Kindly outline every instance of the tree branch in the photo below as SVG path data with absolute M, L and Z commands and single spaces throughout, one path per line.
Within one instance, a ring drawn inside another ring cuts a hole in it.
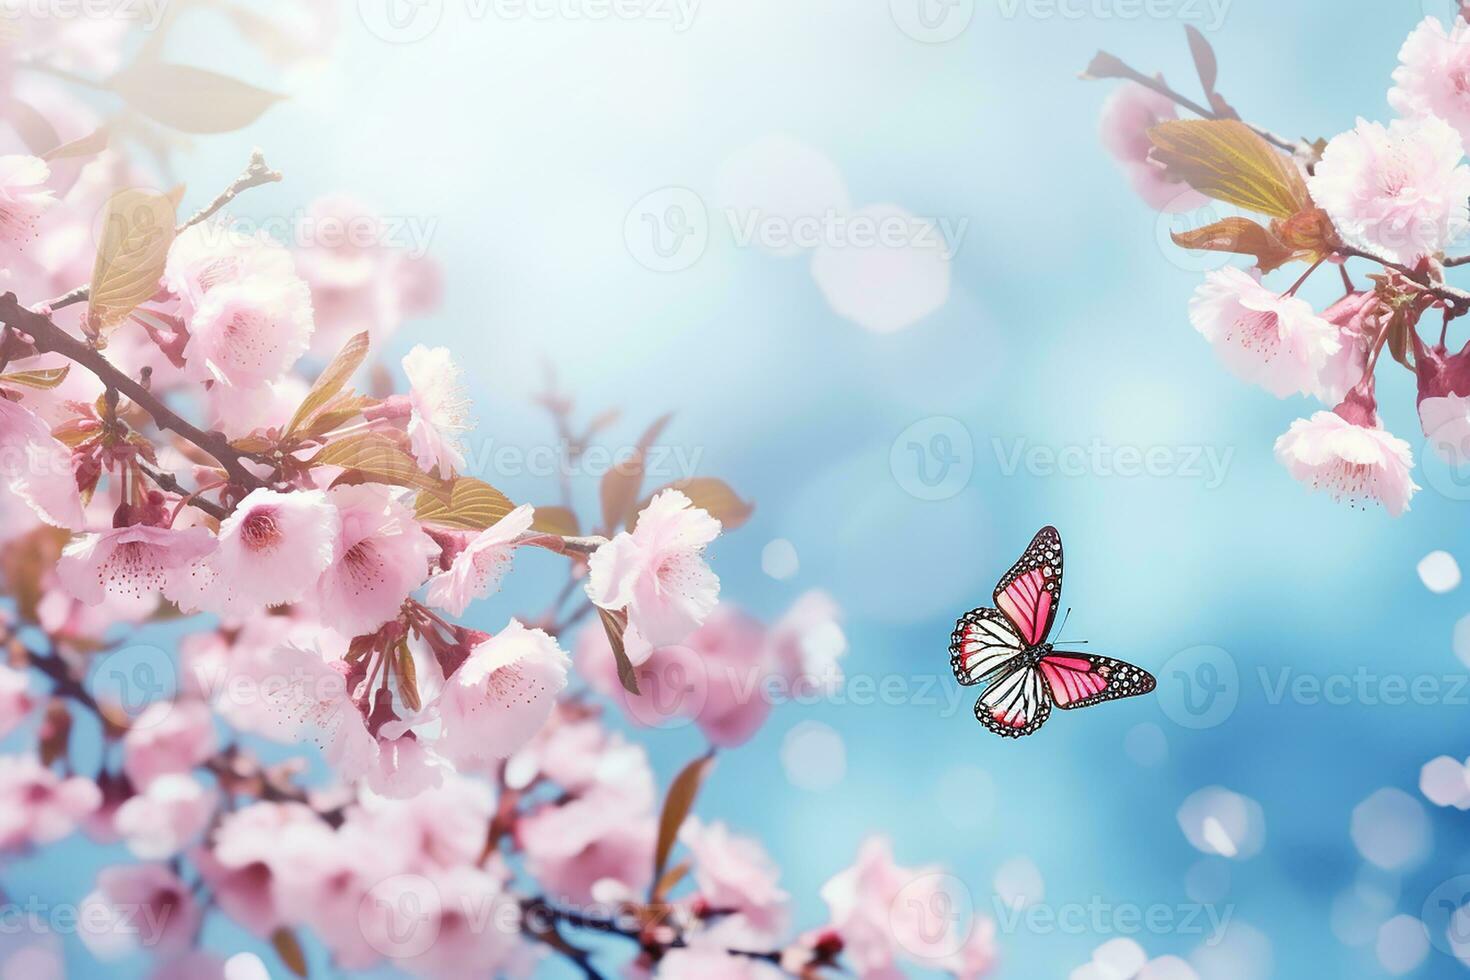
M 20 305 L 14 294 L 6 292 L 0 299 L 0 322 L 31 337 L 37 351 L 57 353 L 86 368 L 107 386 L 123 394 L 149 414 L 160 428 L 175 432 L 217 460 L 233 482 L 248 489 L 264 487 L 265 483 L 243 465 L 243 454 L 233 448 L 222 433 L 202 430 L 187 421 L 165 405 L 157 396 L 111 364 L 99 351 L 66 333 L 47 316 L 32 312 Z
M 191 227 L 207 220 L 226 206 L 244 191 L 257 186 L 282 180 L 282 174 L 268 167 L 261 151 L 257 149 L 253 152 L 246 169 L 223 191 L 211 202 L 175 228 L 175 234 L 179 234 Z M 48 302 L 46 306 L 53 310 L 61 309 L 87 300 L 90 295 L 90 286 L 82 285 Z
M 1087 70 L 1082 73 L 1083 79 L 1095 79 L 1115 77 L 1133 81 L 1171 100 L 1176 104 L 1205 119 L 1215 120 L 1223 118 L 1220 114 L 1177 92 L 1160 79 L 1143 74 L 1108 52 L 1099 52 Z M 1280 136 L 1268 130 L 1240 120 L 1245 125 L 1269 143 L 1296 156 L 1309 157 L 1313 154 L 1312 147 L 1303 141 L 1293 141 Z

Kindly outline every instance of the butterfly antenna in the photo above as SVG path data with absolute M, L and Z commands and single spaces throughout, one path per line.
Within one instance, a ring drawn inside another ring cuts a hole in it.
M 1068 607 L 1065 613 L 1062 622 L 1057 630 L 1059 636 L 1065 628 L 1066 623 L 1070 615 L 1071 607 Z

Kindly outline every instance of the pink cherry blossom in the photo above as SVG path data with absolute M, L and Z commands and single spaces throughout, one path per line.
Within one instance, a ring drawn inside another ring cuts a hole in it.
M 832 694 L 842 685 L 843 673 L 839 660 L 847 652 L 847 641 L 840 624 L 841 610 L 831 596 L 819 589 L 803 593 L 767 633 L 767 644 L 776 667 L 796 694 Z
M 313 353 L 329 358 L 351 334 L 367 329 L 375 346 L 392 335 L 406 318 L 422 315 L 438 305 L 441 288 L 438 267 L 432 260 L 411 254 L 407 247 L 393 247 L 386 223 L 365 204 L 346 194 L 333 194 L 311 203 L 304 227 L 316 232 L 296 255 L 301 275 L 310 284 L 318 327 Z
M 432 873 L 426 877 L 404 876 L 384 882 L 371 891 L 375 914 L 363 915 L 360 920 L 371 944 L 390 953 L 395 963 L 414 976 L 452 980 L 476 976 L 499 976 L 521 946 L 517 900 L 504 891 L 504 874 L 471 866 L 461 866 Z M 497 861 L 491 869 L 501 868 Z
M 1470 90 L 1466 84 L 1470 71 L 1470 26 L 1458 17 L 1448 31 L 1436 17 L 1425 18 L 1408 36 L 1397 54 L 1400 64 L 1393 72 L 1394 87 L 1388 93 L 1389 105 L 1401 115 L 1408 117 L 1435 116 L 1446 121 L 1458 131 L 1463 141 L 1470 136 Z
M 499 633 L 477 646 L 461 666 L 446 681 L 438 706 L 443 732 L 439 750 L 459 766 L 506 757 L 526 743 L 547 720 L 556 697 L 566 685 L 569 660 L 553 638 L 540 629 L 528 629 L 514 619 Z
M 0 850 L 10 851 L 57 841 L 73 833 L 82 821 L 101 805 L 101 794 L 95 783 L 82 777 L 63 778 L 44 766 L 34 756 L 0 755 Z
M 1297 419 L 1275 444 L 1275 455 L 1293 477 L 1313 489 L 1327 492 L 1335 499 L 1360 505 L 1376 501 L 1395 517 L 1407 510 L 1412 494 L 1419 489 L 1410 476 L 1413 465 L 1411 447 L 1382 428 L 1374 412 L 1351 394 L 1335 411 L 1319 411 L 1307 419 Z
M 1470 395 L 1444 395 L 1423 397 L 1417 405 L 1423 433 L 1428 437 L 1427 441 L 1439 457 L 1456 466 L 1470 462 Z
M 1377 315 L 1383 310 L 1373 291 L 1351 292 L 1323 311 L 1322 318 L 1338 328 L 1339 349 L 1327 361 L 1318 377 L 1317 394 L 1326 404 L 1338 404 L 1349 391 L 1363 380 L 1371 349 L 1380 329 Z
M 1276 293 L 1242 270 L 1229 266 L 1209 273 L 1190 301 L 1189 319 L 1197 331 L 1209 341 L 1226 367 L 1243 380 L 1261 386 L 1279 398 L 1295 393 L 1315 393 L 1327 362 L 1341 347 L 1337 329 L 1301 299 Z
M 826 882 L 820 893 L 829 908 L 832 926 L 844 940 L 844 956 L 861 979 L 895 976 L 900 959 L 931 967 L 948 961 L 951 968 L 971 969 L 970 976 L 979 975 L 977 965 L 993 934 L 993 923 L 976 919 L 964 920 L 946 916 L 936 921 L 935 909 L 953 906 L 954 899 L 944 890 L 949 879 L 936 867 L 903 868 L 895 863 L 888 839 L 872 836 L 863 842 L 855 865 Z M 977 928 L 986 934 L 979 949 L 967 949 Z
M 256 275 L 237 281 L 221 283 L 208 290 L 187 322 L 190 337 L 183 351 L 190 377 L 197 381 L 215 381 L 235 387 L 253 388 L 279 379 L 309 347 L 313 326 L 309 289 L 297 278 Z
M 651 880 L 653 856 L 657 835 L 657 819 L 651 811 L 629 811 L 622 796 L 605 789 L 562 805 L 546 805 L 521 818 L 517 826 L 517 841 L 525 852 L 527 867 L 549 896 L 568 902 L 618 901 L 645 892 Z
M 194 225 L 179 234 L 171 244 L 165 267 L 163 285 L 180 300 L 180 310 L 186 321 L 191 321 L 208 294 L 218 287 L 238 284 L 248 279 L 266 283 L 289 284 L 295 277 L 291 254 L 266 233 L 248 234 L 233 228 L 228 219 L 219 218 Z
M 44 186 L 51 175 L 46 163 L 37 157 L 20 155 L 0 155 L 0 246 L 9 251 L 27 244 L 34 238 L 38 222 L 42 214 L 55 203 L 52 191 Z
M 529 530 L 534 519 L 534 507 L 522 504 L 475 536 L 454 558 L 448 569 L 433 576 L 429 584 L 426 596 L 428 603 L 454 616 L 462 616 L 472 600 L 486 598 L 497 590 L 501 579 L 510 566 L 516 537 Z
M 1141 85 L 1129 82 L 1118 86 L 1108 98 L 1102 110 L 1100 128 L 1103 145 L 1114 158 L 1139 196 L 1152 208 L 1173 213 L 1189 211 L 1204 205 L 1208 199 L 1187 185 L 1168 178 L 1164 167 L 1149 156 L 1153 146 L 1147 131 L 1158 123 L 1177 118 L 1177 111 L 1171 100 Z
M 591 556 L 586 592 L 595 604 L 607 610 L 628 610 L 629 624 L 653 647 L 678 643 L 700 625 L 716 605 L 720 583 L 703 558 L 704 548 L 720 534 L 721 523 L 696 506 L 681 491 L 669 489 L 659 492 L 639 515 L 634 531 L 620 533 Z M 651 647 L 638 658 L 629 650 L 635 665 L 645 659 Z
M 143 792 L 123 802 L 114 816 L 114 827 L 134 854 L 146 860 L 157 860 L 171 857 L 180 852 L 203 832 L 213 815 L 217 802 L 217 795 L 189 775 L 171 774 L 155 778 Z
M 403 359 L 402 364 L 410 385 L 411 414 L 407 429 L 413 454 L 420 467 L 447 480 L 465 463 L 459 436 L 471 427 L 468 416 L 470 405 L 462 387 L 460 370 L 447 349 L 442 347 L 428 348 L 421 344 L 415 346 Z
M 316 885 L 308 876 L 322 866 L 312 862 L 331 846 L 332 836 L 315 812 L 298 803 L 256 802 L 224 817 L 213 835 L 212 850 L 194 855 L 220 905 L 230 917 L 255 934 L 264 937 L 293 918 L 285 910 L 305 908 L 305 893 Z
M 0 739 L 14 731 L 24 722 L 36 706 L 36 698 L 31 691 L 28 673 L 0 664 Z
M 318 605 L 323 621 L 346 636 L 367 634 L 397 616 L 405 598 L 427 578 L 430 558 L 438 552 L 437 544 L 421 529 L 410 508 L 400 501 L 397 490 L 380 485 L 367 484 L 336 487 L 327 494 L 339 517 L 340 531 L 331 562 L 317 583 Z
M 161 776 L 188 772 L 205 761 L 216 750 L 217 738 L 210 710 L 200 702 L 183 700 L 176 702 L 161 700 L 152 703 L 133 721 L 123 739 L 123 768 L 136 789 L 143 790 Z
M 188 612 L 203 610 L 223 614 L 244 615 L 265 607 L 298 601 L 312 588 L 333 560 L 341 529 L 339 516 L 324 491 L 300 491 L 285 493 L 267 489 L 253 490 L 220 525 L 217 548 L 171 579 L 166 593 Z
M 105 868 L 99 872 L 95 889 L 83 899 L 79 914 L 88 927 L 79 932 L 80 939 L 95 955 L 104 960 L 116 959 L 140 949 L 156 954 L 179 952 L 190 947 L 202 913 L 194 901 L 189 887 L 164 864 L 135 864 Z
M 1470 230 L 1470 166 L 1464 165 L 1460 135 L 1447 123 L 1434 115 L 1394 121 L 1387 127 L 1359 119 L 1356 127 L 1331 139 L 1307 184 L 1314 201 L 1326 211 L 1346 242 L 1397 262 L 1413 265 L 1419 258 L 1441 252 Z
M 731 834 L 723 823 L 705 824 L 696 817 L 689 817 L 681 829 L 679 839 L 690 851 L 693 861 L 693 872 L 699 895 L 709 907 L 738 915 L 750 929 L 770 942 L 785 928 L 789 910 L 789 895 L 778 886 L 779 869 L 756 840 Z
M 42 520 L 54 526 L 75 530 L 86 527 L 75 475 L 75 466 L 71 451 L 53 437 L 46 423 L 24 406 L 0 396 L 0 484 L 26 505 Z
M 289 374 L 256 387 L 239 388 L 224 384 L 211 385 L 208 394 L 208 408 L 211 425 L 232 439 L 237 439 L 258 431 L 284 427 L 304 399 L 309 389 L 306 383 L 296 374 Z
M 327 630 L 301 644 L 290 640 L 271 651 L 268 671 L 287 682 L 274 684 L 261 692 L 282 723 L 281 733 L 311 739 L 321 748 L 327 761 L 339 768 L 346 779 L 358 779 L 377 763 L 377 742 L 369 732 L 362 712 L 353 699 L 354 691 L 349 680 L 350 667 L 344 660 L 348 645 L 337 633 Z
M 57 577 L 72 596 L 89 605 L 97 605 L 109 596 L 138 599 L 152 596 L 165 587 L 169 577 L 213 549 L 214 538 L 207 529 L 200 527 L 177 529 L 138 524 L 80 536 L 67 545 L 57 566 Z

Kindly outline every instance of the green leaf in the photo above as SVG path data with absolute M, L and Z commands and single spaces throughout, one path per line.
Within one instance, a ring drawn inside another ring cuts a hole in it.
M 365 331 L 351 337 L 319 376 L 295 413 L 285 432 L 288 436 L 338 394 L 364 361 L 369 350 L 369 334 Z
M 0 375 L 0 385 L 10 385 L 42 390 L 55 389 L 67 376 L 71 365 L 65 365 L 61 367 L 17 372 Z
M 337 440 L 329 444 L 308 461 L 310 466 L 331 465 L 358 472 L 369 481 L 441 493 L 443 487 L 441 481 L 419 469 L 416 461 L 387 436 L 377 432 L 363 432 Z
M 1166 166 L 1167 175 L 1211 197 L 1277 218 L 1288 219 L 1312 204 L 1299 168 L 1290 158 L 1274 149 L 1260 136 L 1239 120 L 1166 120 L 1147 131 L 1155 148 L 1151 156 Z
M 297 977 L 304 978 L 308 977 L 308 969 L 304 953 L 295 933 L 284 927 L 275 930 L 271 937 L 272 946 L 284 965 Z
M 132 107 L 164 125 L 186 132 L 198 134 L 230 132 L 248 126 L 283 96 L 204 69 L 155 61 L 144 61 L 133 65 L 112 77 L 109 87 Z
M 676 489 L 688 496 L 695 507 L 701 508 L 720 521 L 725 531 L 733 530 L 744 524 L 754 511 L 754 505 L 740 499 L 728 484 L 716 478 L 697 477 L 672 483 L 649 495 L 637 509 L 640 513 L 657 494 L 665 489 Z M 629 520 L 629 530 L 637 526 L 636 514 Z
M 534 510 L 532 529 L 565 537 L 581 534 L 578 518 L 574 511 L 560 506 L 537 506 Z
M 655 421 L 644 433 L 630 458 L 609 469 L 601 481 L 600 492 L 604 526 L 607 532 L 611 533 L 634 517 L 644 477 L 645 455 L 672 416 L 667 414 Z
M 108 201 L 103 212 L 102 239 L 95 259 L 90 288 L 87 328 L 93 336 L 100 336 L 126 319 L 138 305 L 152 297 L 158 288 L 174 233 L 176 202 L 172 197 L 146 190 L 128 189 L 114 194 Z
M 625 650 L 624 635 L 627 626 L 626 613 L 607 610 L 595 606 L 612 650 L 620 683 L 626 691 L 636 696 L 641 694 L 638 684 L 635 670 Z
M 668 860 L 680 829 L 691 811 L 703 782 L 714 763 L 715 758 L 712 751 L 691 762 L 678 774 L 670 785 L 660 817 L 653 880 L 659 882 L 664 876 Z
M 484 530 L 514 510 L 514 504 L 497 489 L 475 478 L 459 477 L 453 481 L 446 494 L 441 487 L 430 493 L 420 493 L 416 501 L 415 515 L 419 521 L 443 527 L 465 530 Z

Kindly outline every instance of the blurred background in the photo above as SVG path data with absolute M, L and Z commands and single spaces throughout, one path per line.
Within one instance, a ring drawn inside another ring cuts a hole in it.
M 557 435 L 535 399 L 549 362 L 584 419 L 613 407 L 622 413 L 601 442 L 626 448 L 658 414 L 675 413 L 660 442 L 756 503 L 750 523 L 716 543 L 723 598 L 773 618 L 809 587 L 827 590 L 844 609 L 846 683 L 828 702 L 779 705 L 753 742 L 723 755 L 696 811 L 763 840 L 781 865 L 803 929 L 826 921 L 818 890 L 874 831 L 890 836 L 902 865 L 943 864 L 965 883 L 975 909 L 997 918 L 1003 978 L 1063 978 L 1112 937 L 1187 957 L 1205 980 L 1459 974 L 1445 926 L 1470 892 L 1470 822 L 1420 795 L 1420 768 L 1434 757 L 1470 755 L 1470 638 L 1466 593 L 1437 550 L 1470 561 L 1466 481 L 1420 469 L 1412 510 L 1401 519 L 1341 507 L 1293 482 L 1272 457 L 1273 439 L 1316 406 L 1242 386 L 1223 370 L 1185 318 L 1189 294 L 1216 260 L 1179 252 L 1167 235 L 1220 215 L 1159 216 L 1136 197 L 1097 141 L 1097 112 L 1112 85 L 1076 77 L 1100 47 L 1192 94 L 1198 91 L 1182 28 L 1194 25 L 1216 46 L 1222 91 L 1247 119 L 1289 136 L 1324 137 L 1390 112 L 1384 98 L 1400 41 L 1427 12 L 1450 16 L 1453 3 L 1283 4 L 1257 0 L 847 0 L 638 0 L 619 7 L 456 0 L 355 0 L 340 7 L 318 55 L 283 79 L 250 43 L 204 19 L 171 38 L 171 56 L 290 94 L 245 131 L 198 139 L 174 164 L 201 204 L 259 146 L 286 181 L 241 198 L 232 213 L 263 222 L 299 214 L 314 197 L 343 190 L 368 203 L 443 267 L 444 305 L 389 340 L 389 364 L 415 343 L 448 345 L 462 358 L 480 426 L 471 471 L 521 501 L 553 501 L 556 480 L 496 466 L 494 449 L 553 446 Z M 1054 716 L 1036 737 L 1005 742 L 982 730 L 948 668 L 949 632 L 1047 522 L 1066 541 L 1065 638 L 1135 662 L 1160 676 L 1155 696 Z M 100 850 L 78 839 L 6 868 L 7 887 L 70 901 L 89 890 Z M 552 556 L 527 555 L 506 590 L 470 613 L 475 626 L 538 607 L 562 573 Z M 641 733 L 664 782 L 704 747 L 696 728 Z M 1421 448 L 1406 371 L 1387 366 L 1384 424 Z M 71 943 L 67 965 L 76 976 L 143 974 L 143 963 L 102 967 Z M 217 949 L 256 949 L 256 941 L 215 915 L 205 935 Z M 1302 294 L 1321 304 L 1340 288 L 1329 269 Z M 579 502 L 596 513 L 596 478 L 575 480 Z M 875 246 L 868 230 L 908 230 Z

